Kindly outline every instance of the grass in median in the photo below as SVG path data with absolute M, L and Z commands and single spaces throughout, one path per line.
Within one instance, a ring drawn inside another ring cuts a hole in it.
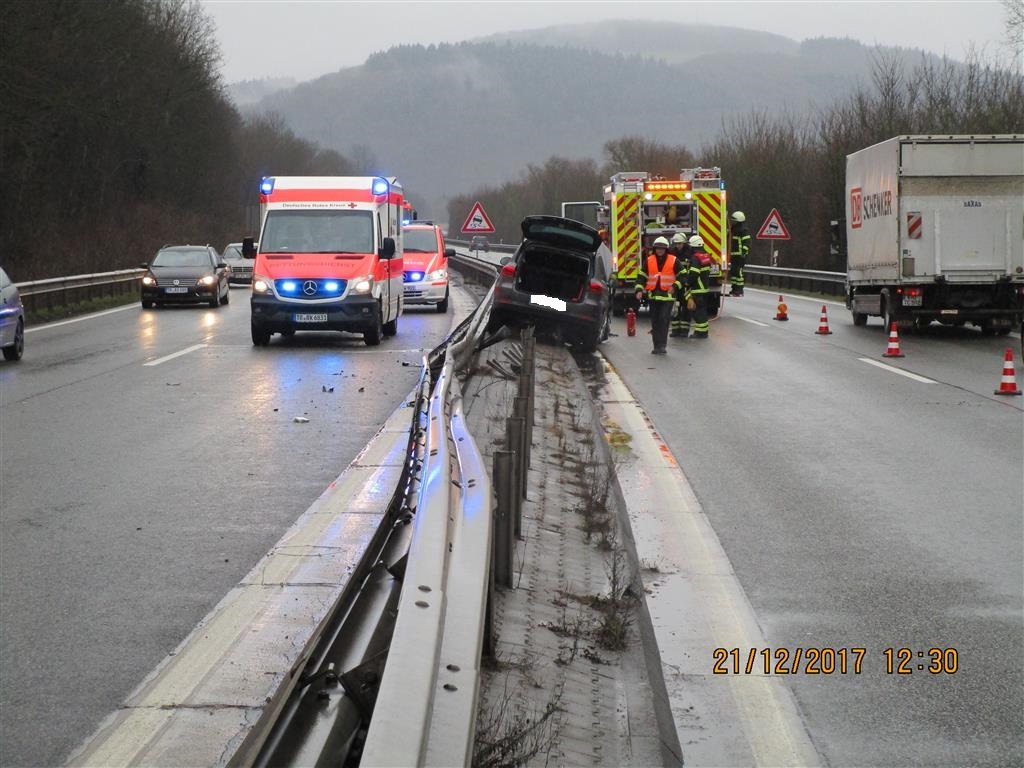
M 113 296 L 103 296 L 65 305 L 30 310 L 26 309 L 25 313 L 26 325 L 35 325 L 69 318 L 81 315 L 138 302 L 139 298 L 137 293 L 126 293 Z

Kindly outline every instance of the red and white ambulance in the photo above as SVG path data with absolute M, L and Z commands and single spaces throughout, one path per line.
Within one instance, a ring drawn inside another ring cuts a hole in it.
M 361 333 L 367 346 L 377 346 L 383 337 L 394 335 L 404 306 L 402 230 L 403 190 L 397 179 L 381 177 L 276 177 L 265 177 L 260 184 L 261 229 L 257 248 L 250 238 L 243 243 L 243 256 L 254 259 L 251 305 L 251 330 L 253 345 L 266 346 L 275 332 L 289 337 L 299 330 L 333 330 Z

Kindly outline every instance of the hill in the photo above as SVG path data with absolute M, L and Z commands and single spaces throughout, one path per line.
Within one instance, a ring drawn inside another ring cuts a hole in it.
M 869 79 L 874 50 L 850 40 L 820 39 L 799 44 L 778 36 L 744 30 L 637 22 L 612 28 L 606 24 L 553 28 L 496 40 L 425 46 L 399 46 L 371 56 L 365 63 L 265 96 L 252 109 L 278 111 L 298 134 L 347 155 L 368 148 L 380 162 L 377 172 L 399 175 L 419 207 L 431 216 L 442 216 L 444 199 L 484 184 L 498 183 L 553 155 L 599 158 L 605 141 L 633 133 L 697 149 L 716 135 L 723 121 L 754 109 L 798 115 L 839 98 Z M 697 58 L 670 61 L 634 52 L 653 35 L 701 42 L 688 48 Z M 522 42 L 531 37 L 557 45 Z M 742 52 L 736 53 L 736 40 L 743 40 Z

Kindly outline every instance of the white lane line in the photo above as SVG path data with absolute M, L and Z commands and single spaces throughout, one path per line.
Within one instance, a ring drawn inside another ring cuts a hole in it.
M 869 364 L 890 372 L 895 373 L 919 382 L 929 384 L 936 383 L 935 381 L 891 366 L 868 358 L 858 358 L 858 360 Z
M 138 309 L 139 305 L 136 303 L 90 314 L 63 321 L 55 322 L 26 328 L 25 333 L 51 329 L 96 318 L 131 309 Z
M 737 315 L 732 315 L 733 318 L 763 327 L 769 327 L 768 324 L 752 319 Z
M 181 356 L 206 347 L 206 344 L 197 344 L 179 351 L 151 361 L 144 363 L 144 366 L 155 366 Z

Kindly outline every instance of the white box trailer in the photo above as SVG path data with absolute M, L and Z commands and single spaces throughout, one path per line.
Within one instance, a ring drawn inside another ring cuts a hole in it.
M 1024 135 L 964 136 L 898 136 L 847 156 L 846 177 L 848 270 L 847 301 L 855 325 L 865 325 L 870 315 L 905 327 L 926 325 L 934 319 L 946 324 L 976 323 L 985 333 L 1007 333 L 1024 318 Z

